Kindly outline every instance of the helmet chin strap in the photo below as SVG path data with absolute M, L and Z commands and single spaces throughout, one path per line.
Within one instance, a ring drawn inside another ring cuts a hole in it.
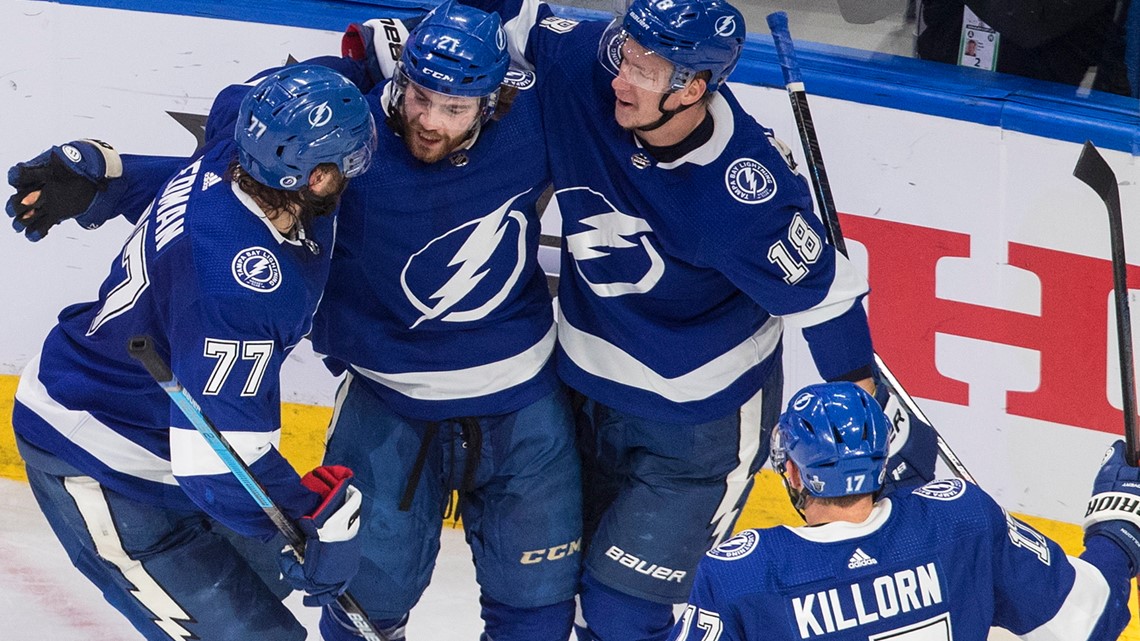
M 785 472 L 781 471 L 780 474 L 782 481 L 793 507 L 802 519 L 806 522 L 806 517 L 803 511 L 808 495 L 802 488 L 798 490 L 794 488 L 788 480 Z
M 699 100 L 672 110 L 666 110 L 664 106 L 667 99 L 680 89 L 663 94 L 659 102 L 658 109 L 663 115 L 654 122 L 644 126 L 639 127 L 635 127 L 635 130 L 641 132 L 648 132 L 656 130 L 668 122 L 676 115 L 696 105 Z

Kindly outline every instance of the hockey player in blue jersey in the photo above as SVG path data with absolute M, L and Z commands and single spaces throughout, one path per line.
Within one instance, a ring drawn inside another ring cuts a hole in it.
M 336 417 L 325 460 L 353 467 L 370 502 L 363 514 L 364 563 L 351 588 L 368 613 L 393 640 L 404 639 L 404 623 L 429 581 L 439 546 L 441 519 L 455 489 L 459 491 L 458 511 L 475 561 L 486 641 L 563 641 L 570 633 L 581 555 L 581 489 L 568 396 L 555 375 L 552 359 L 556 332 L 545 277 L 537 262 L 539 230 L 536 202 L 550 180 L 531 74 L 511 73 L 499 17 L 446 1 L 412 28 L 388 19 L 367 22 L 356 44 L 372 74 L 386 78 L 370 96 L 390 125 L 381 135 L 378 164 L 347 191 L 332 277 L 314 326 L 313 347 L 348 370 L 336 402 Z M 348 628 L 327 609 L 321 625 L 327 639 L 349 639 Z
M 873 639 L 984 640 L 995 625 L 1026 639 L 1116 640 L 1127 623 L 1130 581 L 1140 568 L 1140 469 L 1125 464 L 1122 442 L 1114 443 L 1097 476 L 1085 520 L 1085 549 L 1079 558 L 1069 557 L 1057 544 L 1003 510 L 980 488 L 960 480 L 935 480 L 913 491 L 878 498 L 886 461 L 887 419 L 875 401 L 851 383 L 811 385 L 794 395 L 773 434 L 772 459 L 807 526 L 745 530 L 708 553 L 699 566 L 689 603 L 670 638 L 677 641 L 797 641 L 820 638 L 844 641 Z
M 564 237 L 559 290 L 559 376 L 577 392 L 579 446 L 583 453 L 587 548 L 581 594 L 585 638 L 606 641 L 661 641 L 672 627 L 672 603 L 684 601 L 701 554 L 729 534 L 768 450 L 767 434 L 778 418 L 782 389 L 782 334 L 785 321 L 802 326 L 816 364 L 824 379 L 856 381 L 873 391 L 871 339 L 862 303 L 867 283 L 827 241 L 805 181 L 793 172 L 770 132 L 745 112 L 725 84 L 739 58 L 746 37 L 743 15 L 724 0 L 636 0 L 613 23 L 567 21 L 538 0 L 463 0 L 503 14 L 512 55 L 535 70 Z M 933 434 L 913 421 L 907 446 L 921 454 L 892 462 L 892 470 L 933 477 Z
M 476 565 L 486 637 L 498 641 L 564 641 L 571 626 L 581 558 L 581 482 L 568 398 L 553 369 L 555 330 L 547 283 L 537 261 L 539 230 L 536 202 L 550 181 L 532 74 L 511 70 L 499 17 L 447 2 L 421 20 L 376 19 L 350 29 L 345 50 L 363 63 L 345 72 L 379 84 L 367 95 L 376 119 L 384 122 L 372 168 L 351 183 L 343 195 L 330 276 L 311 334 L 314 348 L 347 377 L 339 392 L 325 462 L 350 466 L 366 499 L 361 521 L 362 565 L 351 586 L 353 594 L 390 641 L 404 639 L 404 625 L 430 579 L 439 544 L 442 515 L 455 488 L 461 491 L 460 512 Z M 109 210 L 131 210 L 153 159 L 126 158 L 122 181 L 112 181 L 80 207 L 80 223 L 93 224 Z M 353 631 L 331 607 L 322 615 L 321 630 L 326 639 L 350 639 Z
M 280 601 L 293 585 L 308 592 L 307 604 L 327 604 L 345 589 L 359 561 L 358 518 L 362 499 L 347 467 L 323 466 L 300 478 L 278 451 L 281 400 L 278 372 L 289 351 L 308 331 L 328 275 L 335 228 L 332 214 L 347 180 L 367 169 L 375 142 L 375 124 L 363 96 L 346 78 L 323 67 L 294 66 L 251 84 L 230 86 L 218 95 L 208 121 L 206 146 L 165 182 L 142 215 L 94 301 L 68 307 L 20 378 L 12 420 L 35 498 L 74 564 L 148 640 L 304 640 L 307 632 Z M 280 507 L 308 536 L 303 566 L 283 549 L 276 527 L 162 389 L 126 351 L 128 338 L 140 334 L 151 335 L 159 352 Z M 105 188 L 107 178 L 120 173 L 121 158 L 109 146 L 93 141 L 78 141 L 54 148 L 9 173 L 17 192 L 8 205 L 16 226 L 35 231 L 61 202 L 43 198 L 45 184 L 62 174 Z

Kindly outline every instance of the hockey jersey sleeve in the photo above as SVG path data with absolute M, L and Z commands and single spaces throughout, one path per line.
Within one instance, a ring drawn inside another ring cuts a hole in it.
M 1093 641 L 1117 639 L 1128 621 L 1129 569 L 1124 553 L 1111 541 L 1102 537 L 1090 537 L 1088 549 L 1079 558 L 1067 556 L 1059 545 L 1003 510 L 987 495 L 983 506 L 991 526 L 995 607 L 993 625 L 1004 628 L 1029 641 L 1042 641 L 1058 639 L 1086 639 Z
M 861 301 L 869 290 L 866 280 L 846 257 L 825 241 L 826 233 L 819 218 L 812 210 L 810 197 L 801 176 L 793 173 L 772 145 L 760 144 L 753 147 L 750 152 L 768 172 L 775 187 L 775 198 L 761 205 L 762 211 L 744 211 L 748 207 L 726 199 L 719 209 L 726 211 L 741 210 L 737 217 L 706 227 L 710 262 L 770 314 L 781 317 L 802 329 L 819 372 L 825 380 L 836 380 L 851 372 L 871 366 L 873 351 L 868 321 Z
M 168 333 L 171 367 L 208 416 L 281 509 L 293 520 L 310 512 L 318 503 L 318 496 L 301 485 L 299 476 L 278 450 L 280 435 L 280 394 L 279 371 L 290 346 L 283 345 L 274 324 L 274 310 L 245 295 L 222 295 L 185 288 L 172 294 L 171 317 Z M 222 523 L 242 535 L 268 537 L 278 530 L 182 412 L 172 405 L 169 435 L 171 467 L 180 485 L 193 502 Z
M 547 3 L 536 0 L 461 0 L 463 4 L 477 8 L 486 12 L 498 12 L 503 21 L 503 29 L 507 36 L 508 48 L 513 63 L 517 66 L 533 71 L 537 66 L 538 50 L 534 43 L 542 36 L 540 29 L 545 27 L 552 33 L 563 33 L 571 28 L 576 22 L 556 17 Z

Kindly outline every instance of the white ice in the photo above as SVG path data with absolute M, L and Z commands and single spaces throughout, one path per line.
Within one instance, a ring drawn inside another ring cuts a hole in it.
M 141 637 L 114 608 L 105 602 L 96 588 L 72 566 L 35 502 L 27 483 L 0 478 L 0 575 L 0 639 L 15 641 L 138 641 Z M 442 548 L 431 584 L 413 613 L 408 630 L 408 638 L 420 641 L 477 641 L 481 628 L 474 571 L 462 531 L 444 525 Z M 309 640 L 319 639 L 316 629 L 318 610 L 302 606 L 300 598 L 296 593 L 286 601 L 310 631 Z

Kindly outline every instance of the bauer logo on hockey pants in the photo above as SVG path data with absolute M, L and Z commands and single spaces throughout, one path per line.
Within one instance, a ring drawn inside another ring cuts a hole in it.
M 614 561 L 641 574 L 664 581 L 681 583 L 688 572 L 657 565 L 641 559 L 626 552 L 616 546 L 612 546 L 605 552 L 605 556 Z

